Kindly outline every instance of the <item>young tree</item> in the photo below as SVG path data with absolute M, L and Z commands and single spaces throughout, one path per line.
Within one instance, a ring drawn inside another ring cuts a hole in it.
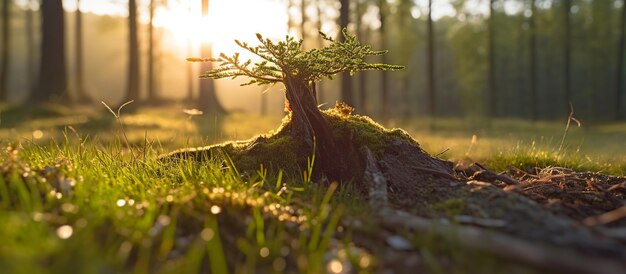
M 386 52 L 372 50 L 370 46 L 359 44 L 358 40 L 344 29 L 342 41 L 337 41 L 323 34 L 323 38 L 331 44 L 327 47 L 306 51 L 302 51 L 302 40 L 298 41 L 288 36 L 285 41 L 274 42 L 257 34 L 260 45 L 255 47 L 251 46 L 244 42 L 235 41 L 242 48 L 258 56 L 262 61 L 254 63 L 250 60 L 242 61 L 238 52 L 229 57 L 222 53 L 218 59 L 206 58 L 191 58 L 190 61 L 211 62 L 218 62 L 219 66 L 206 72 L 202 77 L 212 79 L 246 77 L 252 79 L 243 85 L 257 84 L 262 85 L 279 83 L 285 86 L 286 103 L 291 121 L 284 130 L 291 136 L 303 144 L 305 151 L 316 152 L 316 165 L 320 163 L 323 173 L 332 180 L 336 180 L 349 178 L 352 171 L 348 169 L 351 160 L 343 147 L 336 144 L 332 132 L 326 119 L 319 110 L 316 98 L 316 83 L 324 78 L 329 78 L 336 74 L 345 72 L 352 73 L 364 70 L 397 70 L 403 67 L 384 64 L 371 64 L 364 61 L 365 56 L 381 55 Z
M 31 95 L 31 101 L 39 102 L 53 100 L 67 100 L 67 81 L 65 57 L 65 36 L 64 13 L 62 4 L 62 0 L 47 0 L 41 2 L 42 26 L 41 58 L 38 83 L 35 89 Z
M 75 74 L 75 86 L 77 94 L 75 95 L 77 96 L 76 100 L 79 102 L 86 103 L 91 102 L 91 99 L 87 93 L 84 86 L 83 65 L 83 49 L 82 26 L 82 13 L 80 7 L 81 0 L 76 0 L 76 4 L 77 6 L 75 14 Z
M 210 80 L 202 81 L 200 82 L 199 93 L 198 109 L 202 110 L 204 113 L 219 114 L 223 114 L 227 112 L 222 106 L 217 97 L 215 86 L 213 80 L 209 79 Z M 212 47 L 210 43 L 204 42 L 201 46 L 201 54 L 204 56 L 212 56 Z M 209 0 L 202 0 L 202 17 L 208 17 Z M 205 70 L 212 70 L 212 63 L 208 63 L 200 69 Z
M 10 0 L 2 0 L 2 46 L 0 56 L 1 60 L 0 69 L 0 102 L 4 102 L 7 98 L 8 94 L 7 87 L 8 77 L 10 44 L 11 44 L 10 37 L 10 25 L 9 27 L 10 19 Z
M 132 101 L 130 100 L 139 101 L 139 90 L 140 86 L 139 81 L 140 70 L 139 65 L 139 45 L 137 25 L 137 5 L 136 0 L 129 0 L 129 21 L 128 19 L 129 27 L 129 57 L 127 81 L 127 85 L 126 96 L 125 101 Z

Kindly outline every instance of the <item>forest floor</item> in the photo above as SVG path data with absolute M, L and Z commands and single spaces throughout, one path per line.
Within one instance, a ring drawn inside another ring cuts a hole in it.
M 152 273 L 225 272 L 246 273 L 253 272 L 360 273 L 415 270 L 430 273 L 520 273 L 571 272 L 573 267 L 582 273 L 601 265 L 596 271 L 624 270 L 622 254 L 612 248 L 622 249 L 625 240 L 626 160 L 626 123 L 571 127 L 563 141 L 565 122 L 530 122 L 500 119 L 494 120 L 490 129 L 481 128 L 482 122 L 456 119 L 440 119 L 434 122 L 418 119 L 387 121 L 386 126 L 403 128 L 415 138 L 427 152 L 458 164 L 457 176 L 465 178 L 473 189 L 496 188 L 534 202 L 530 207 L 544 209 L 557 219 L 600 236 L 595 244 L 562 249 L 546 244 L 544 237 L 552 237 L 557 244 L 571 240 L 528 225 L 521 237 L 491 234 L 504 225 L 506 220 L 467 214 L 475 204 L 459 199 L 450 199 L 431 205 L 429 209 L 440 217 L 419 218 L 419 208 L 407 211 L 418 212 L 393 226 L 394 218 L 390 215 L 389 222 L 380 222 L 369 203 L 354 193 L 354 185 L 321 185 L 310 181 L 310 176 L 290 176 L 260 167 L 257 174 L 242 176 L 233 166 L 215 162 L 180 161 L 163 163 L 156 157 L 178 148 L 202 146 L 235 139 L 246 139 L 275 129 L 283 117 L 237 114 L 216 118 L 184 114 L 181 107 L 139 109 L 129 114 L 122 109 L 118 118 L 103 106 L 97 110 L 48 106 L 44 108 L 2 111 L 0 126 L 1 163 L 0 170 L 0 229 L 0 269 L 9 273 L 90 273 L 115 272 Z M 472 177 L 481 166 L 496 172 L 496 176 Z M 499 207 L 496 197 L 490 196 L 484 199 L 485 208 Z M 528 253 L 542 254 L 555 261 L 545 262 Z M 517 181 L 514 185 L 505 183 L 509 179 Z M 579 266 L 583 259 L 589 267 Z

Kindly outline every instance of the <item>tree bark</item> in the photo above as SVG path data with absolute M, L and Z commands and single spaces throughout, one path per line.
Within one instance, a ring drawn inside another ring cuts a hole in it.
M 288 132 L 295 140 L 299 140 L 303 143 L 305 150 L 309 151 L 312 156 L 314 152 L 316 156 L 314 168 L 318 174 L 322 174 L 332 180 L 346 180 L 352 178 L 351 168 L 348 167 L 347 155 L 345 147 L 340 148 L 336 143 L 327 121 L 317 107 L 317 102 L 313 94 L 315 93 L 313 84 L 288 76 L 285 77 L 284 81 L 286 88 L 286 98 L 289 104 L 291 111 L 291 121 L 289 124 Z
M 129 0 L 129 61 L 126 97 L 124 101 L 132 101 L 130 100 L 139 101 L 139 90 L 140 86 L 139 81 L 139 46 L 137 24 L 137 5 L 136 0 Z
M 622 118 L 621 113 L 623 96 L 622 98 L 622 92 L 624 80 L 624 49 L 626 45 L 626 2 L 622 6 L 622 12 L 621 16 L 619 38 L 617 52 L 617 67 L 616 71 L 617 75 L 616 78 L 615 103 L 614 117 L 617 121 Z
M 82 13 L 80 9 L 81 0 L 76 1 L 77 8 L 75 14 L 75 51 L 75 71 L 75 85 L 77 96 L 77 101 L 82 103 L 86 103 L 91 102 L 91 99 L 87 93 L 84 84 L 83 54 L 82 19 Z
M 65 37 L 64 12 L 61 0 L 47 0 L 41 2 L 42 26 L 41 61 L 38 84 L 31 97 L 31 101 L 37 102 L 55 100 L 67 100 L 67 81 L 65 57 Z
M 0 56 L 1 60 L 0 69 L 0 102 L 6 101 L 8 96 L 8 72 L 10 61 L 10 54 L 9 56 L 11 40 L 10 39 L 10 4 L 11 0 L 3 0 L 2 5 L 2 46 Z
M 226 112 L 219 101 L 216 93 L 214 81 L 213 79 L 201 79 L 199 87 L 199 96 L 198 109 L 202 110 L 204 113 L 217 114 L 225 114 Z M 207 57 L 212 57 L 212 47 L 210 42 L 204 42 L 201 46 L 201 55 Z M 202 0 L 202 17 L 208 17 L 209 0 Z M 208 62 L 201 65 L 201 72 L 207 71 L 212 69 L 212 63 Z
M 341 100 L 346 103 L 350 105 L 354 105 L 353 98 L 352 84 L 352 80 L 349 72 L 343 72 L 341 75 L 342 82 L 341 87 Z M 350 0 L 340 0 L 341 5 L 340 12 L 340 30 L 348 27 L 349 22 L 350 8 Z M 339 36 L 339 41 L 344 41 L 343 35 L 340 31 Z

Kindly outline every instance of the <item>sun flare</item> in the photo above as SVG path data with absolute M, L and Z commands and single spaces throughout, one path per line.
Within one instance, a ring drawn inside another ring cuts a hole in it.
M 212 43 L 215 53 L 223 52 L 229 54 L 237 50 L 234 40 L 238 39 L 251 41 L 255 39 L 255 33 L 259 32 L 268 37 L 280 38 L 284 36 L 287 30 L 286 25 L 287 19 L 284 6 L 278 2 L 245 0 L 232 0 L 228 1 L 210 1 L 208 17 L 201 16 L 201 9 L 199 1 L 192 4 L 187 1 L 173 2 L 167 7 L 163 7 L 157 10 L 154 20 L 155 26 L 163 28 L 170 33 L 175 41 L 168 41 L 182 48 L 186 47 L 190 42 L 193 48 L 198 48 L 201 43 Z

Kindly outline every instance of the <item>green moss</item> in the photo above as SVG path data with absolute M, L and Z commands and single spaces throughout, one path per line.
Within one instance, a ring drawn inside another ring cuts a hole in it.
M 249 140 L 228 142 L 192 151 L 196 159 L 218 157 L 223 157 L 223 153 L 228 155 L 240 173 L 254 174 L 262 166 L 272 171 L 281 170 L 287 174 L 300 176 L 303 168 L 306 168 L 307 158 L 311 156 L 312 151 L 305 151 L 302 143 L 283 131 L 290 122 L 290 116 L 287 115 L 275 133 L 256 137 Z M 341 145 L 353 145 L 357 147 L 366 146 L 377 154 L 382 154 L 392 141 L 399 139 L 405 140 L 415 145 L 420 145 L 407 133 L 401 129 L 387 129 L 366 116 L 351 114 L 352 108 L 346 105 L 337 105 L 336 107 L 322 112 L 328 121 L 336 141 Z
M 252 172 L 258 170 L 261 165 L 270 170 L 276 171 L 280 169 L 289 173 L 295 171 L 299 172 L 300 168 L 298 164 L 300 162 L 299 151 L 299 143 L 290 136 L 273 136 L 264 141 L 255 143 L 250 141 L 251 149 L 242 150 L 245 148 L 233 149 L 225 152 L 229 155 L 240 172 Z
M 330 124 L 331 129 L 336 139 L 350 141 L 356 143 L 357 147 L 366 146 L 376 154 L 382 154 L 392 141 L 398 139 L 406 140 L 419 147 L 419 143 L 403 130 L 398 128 L 391 129 L 387 129 L 374 121 L 370 117 L 359 115 L 346 113 L 341 106 L 339 106 L 323 112 Z

